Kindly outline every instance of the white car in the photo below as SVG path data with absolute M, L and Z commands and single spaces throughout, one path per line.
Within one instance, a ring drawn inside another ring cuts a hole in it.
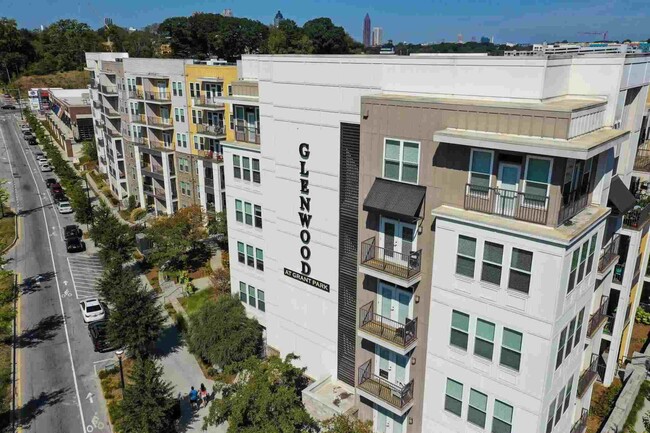
M 80 306 L 82 314 L 83 319 L 85 323 L 96 322 L 94 321 L 104 320 L 106 315 L 104 308 L 101 303 L 97 298 L 93 298 L 89 299 L 86 299 L 80 302 Z
M 61 201 L 56 204 L 59 213 L 64 214 L 68 214 L 73 212 L 73 210 L 69 202 L 70 201 Z
M 36 154 L 36 159 L 39 163 L 48 162 L 48 160 L 46 156 L 42 154 L 38 154 L 37 156 Z
M 40 164 L 40 168 L 41 172 L 51 172 L 52 170 L 51 166 L 46 162 Z

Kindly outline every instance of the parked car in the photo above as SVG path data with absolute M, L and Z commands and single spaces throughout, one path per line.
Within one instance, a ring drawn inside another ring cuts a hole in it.
M 40 168 L 41 172 L 51 172 L 52 170 L 51 166 L 47 163 L 42 163 L 44 164 L 40 164 Z
M 29 125 L 27 124 L 21 124 L 20 126 L 21 132 L 25 133 L 26 132 L 31 132 L 31 129 Z
M 56 182 L 58 181 L 54 178 L 46 178 L 45 181 L 46 187 L 49 189 L 51 185 L 58 183 Z
M 2 106 L 2 109 L 7 110 L 14 110 L 17 108 L 14 105 L 10 104 L 6 104 Z
M 46 162 L 48 161 L 46 156 L 42 154 L 38 155 L 36 157 L 37 162 Z
M 82 231 L 78 225 L 68 225 L 64 227 L 64 237 L 67 241 L 67 239 L 76 238 L 81 238 L 82 236 Z
M 113 349 L 110 344 L 107 337 L 107 320 L 101 320 L 90 323 L 88 326 L 89 335 L 92 341 L 94 348 L 95 352 L 105 352 Z
M 55 183 L 49 186 L 50 190 L 50 193 L 53 195 L 64 192 L 62 187 L 59 183 Z
M 37 145 L 38 143 L 36 137 L 31 137 L 27 139 L 28 144 L 31 145 Z
M 47 164 L 48 165 L 49 165 L 49 161 L 46 159 L 41 159 L 37 160 L 37 161 L 40 166 Z
M 34 135 L 30 132 L 32 131 L 24 131 L 23 133 L 23 137 L 26 139 L 31 139 L 29 138 L 34 137 Z
M 56 205 L 59 212 L 59 213 L 64 214 L 68 214 L 73 212 L 73 210 L 71 206 L 69 201 L 59 201 Z
M 85 244 L 81 238 L 77 237 L 71 237 L 73 238 L 69 238 L 65 239 L 66 249 L 68 253 L 80 252 L 85 250 L 86 249 Z
M 53 195 L 53 200 L 55 204 L 59 204 L 57 203 L 64 201 L 69 201 L 68 197 L 66 196 L 64 192 L 60 192 Z
M 82 316 L 85 323 L 94 322 L 104 320 L 106 316 L 105 311 L 103 306 L 97 298 L 92 298 L 90 299 L 86 299 L 80 302 L 80 307 L 82 312 Z

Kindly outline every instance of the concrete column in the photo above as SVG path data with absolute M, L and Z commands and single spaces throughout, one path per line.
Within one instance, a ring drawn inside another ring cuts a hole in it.
M 136 178 L 138 185 L 138 192 L 137 192 L 141 206 L 142 208 L 146 208 L 146 203 L 144 191 L 143 186 L 143 181 L 141 169 L 141 157 L 140 150 L 136 147 L 134 150 L 135 163 L 136 167 Z
M 213 186 L 215 193 L 215 211 L 218 212 L 224 209 L 224 205 L 221 200 L 221 192 L 220 177 L 219 164 L 212 162 L 213 174 Z
M 164 186 L 166 202 L 167 212 L 168 215 L 172 215 L 173 211 L 172 191 L 171 182 L 172 182 L 170 172 L 169 161 L 168 157 L 169 153 L 162 152 L 162 162 L 164 177 Z
M 205 179 L 204 162 L 201 158 L 197 160 L 198 173 L 199 195 L 200 205 L 204 210 L 207 209 L 207 204 L 205 188 Z

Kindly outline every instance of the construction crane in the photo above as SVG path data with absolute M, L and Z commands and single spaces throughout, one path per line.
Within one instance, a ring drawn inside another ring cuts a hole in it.
M 597 35 L 602 36 L 602 40 L 605 41 L 609 40 L 608 39 L 608 31 L 606 30 L 607 31 L 597 32 L 581 32 L 578 34 L 585 35 Z

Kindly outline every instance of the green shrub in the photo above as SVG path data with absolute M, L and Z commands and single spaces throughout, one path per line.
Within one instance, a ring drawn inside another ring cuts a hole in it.
M 618 383 L 612 384 L 608 389 L 597 398 L 592 400 L 590 411 L 592 414 L 601 418 L 606 418 L 610 413 L 613 408 L 614 403 L 617 396 L 622 386 Z
M 637 323 L 641 323 L 646 325 L 650 325 L 650 312 L 646 312 L 642 307 L 638 307 L 636 312 L 635 319 Z
M 131 211 L 131 212 L 130 216 L 131 220 L 136 221 L 142 218 L 146 215 L 146 210 L 142 208 L 136 208 Z
M 630 412 L 626 420 L 624 427 L 625 431 L 634 432 L 634 428 L 637 419 L 638 413 L 643 407 L 645 399 L 647 398 L 650 392 L 650 381 L 644 381 L 641 385 L 640 389 L 635 399 Z

